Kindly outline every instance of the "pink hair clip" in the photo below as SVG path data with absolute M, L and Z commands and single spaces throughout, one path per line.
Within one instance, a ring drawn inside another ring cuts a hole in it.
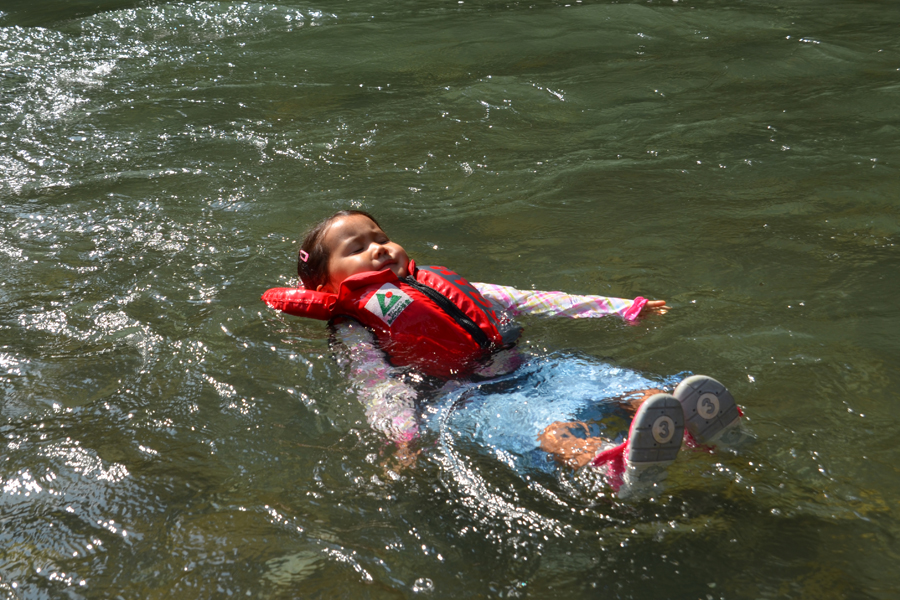
M 309 254 L 305 251 L 301 249 L 299 252 L 299 258 L 305 263 L 307 262 L 309 258 Z

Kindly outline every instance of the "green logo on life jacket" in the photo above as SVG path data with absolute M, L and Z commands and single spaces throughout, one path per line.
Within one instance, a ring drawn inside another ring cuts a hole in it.
M 408 306 L 412 303 L 412 299 L 398 287 L 390 283 L 386 283 L 373 294 L 365 304 L 365 308 L 390 326 L 403 311 Z
M 400 296 L 389 291 L 385 293 L 376 293 L 381 310 L 383 315 L 386 315 L 392 306 L 396 304 L 400 300 Z

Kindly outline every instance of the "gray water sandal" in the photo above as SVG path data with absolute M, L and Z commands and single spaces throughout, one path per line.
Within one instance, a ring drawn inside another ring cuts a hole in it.
M 741 414 L 730 392 L 719 382 L 707 376 L 696 375 L 687 378 L 680 382 L 673 393 L 683 407 L 685 425 L 689 433 L 697 443 L 710 445 L 718 443 L 725 443 L 738 432 Z
M 684 433 L 684 415 L 682 407 L 676 398 L 670 394 L 654 394 L 640 406 L 632 422 L 624 454 L 625 468 L 623 487 L 619 492 L 620 496 L 628 495 L 644 488 L 652 487 L 662 482 L 667 477 L 666 467 L 674 461 L 680 449 Z

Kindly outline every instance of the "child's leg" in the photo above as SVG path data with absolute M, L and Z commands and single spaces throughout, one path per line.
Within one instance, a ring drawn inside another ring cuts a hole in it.
M 538 438 L 542 450 L 552 455 L 556 460 L 573 468 L 581 468 L 587 464 L 605 447 L 611 446 L 610 440 L 596 436 L 590 436 L 590 428 L 588 424 L 582 421 L 557 421 L 545 428 Z M 578 433 L 582 433 L 581 437 Z
M 668 394 L 660 393 L 652 396 L 641 405 L 632 422 L 627 440 L 624 444 L 599 453 L 592 462 L 594 466 L 606 468 L 607 477 L 616 491 L 622 496 L 652 489 L 666 478 L 666 467 L 674 461 L 679 451 L 684 433 L 684 416 L 682 408 L 677 399 Z
M 684 414 L 680 403 L 673 396 L 662 393 L 653 395 L 640 404 L 631 425 L 627 441 L 615 447 L 606 438 L 589 435 L 589 426 L 582 421 L 556 422 L 547 427 L 539 437 L 542 449 L 551 454 L 559 461 L 573 468 L 579 468 L 589 463 L 595 466 L 605 468 L 608 481 L 620 496 L 632 493 L 639 489 L 651 488 L 665 480 L 665 468 L 674 461 L 679 451 L 684 434 Z
M 584 466 L 593 460 L 601 450 L 611 449 L 612 445 L 608 439 L 590 435 L 590 426 L 583 421 L 557 421 L 548 426 L 538 437 L 542 450 L 552 455 L 559 462 L 576 469 Z M 649 388 L 627 392 L 613 399 L 622 405 L 631 412 L 636 412 L 644 402 L 653 396 L 665 392 L 656 388 Z
M 636 412 L 641 405 L 649 398 L 656 394 L 665 393 L 664 390 L 656 388 L 635 390 L 624 394 L 615 398 L 616 401 L 623 405 L 625 409 L 631 411 L 632 413 Z

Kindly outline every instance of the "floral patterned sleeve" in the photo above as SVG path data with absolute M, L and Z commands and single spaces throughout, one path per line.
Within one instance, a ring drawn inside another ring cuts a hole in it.
M 487 299 L 502 306 L 515 316 L 524 315 L 556 316 L 571 318 L 596 318 L 612 314 L 617 314 L 627 321 L 634 321 L 647 301 L 643 296 L 630 300 L 610 297 L 587 295 L 573 295 L 557 291 L 520 290 L 506 286 L 473 282 L 472 285 Z
M 418 423 L 416 407 L 416 390 L 392 376 L 398 371 L 389 364 L 385 355 L 376 345 L 373 334 L 354 320 L 335 324 L 336 335 L 345 348 L 340 354 L 341 362 L 346 364 L 351 382 L 363 407 L 370 426 L 395 442 L 408 442 L 418 435 Z

